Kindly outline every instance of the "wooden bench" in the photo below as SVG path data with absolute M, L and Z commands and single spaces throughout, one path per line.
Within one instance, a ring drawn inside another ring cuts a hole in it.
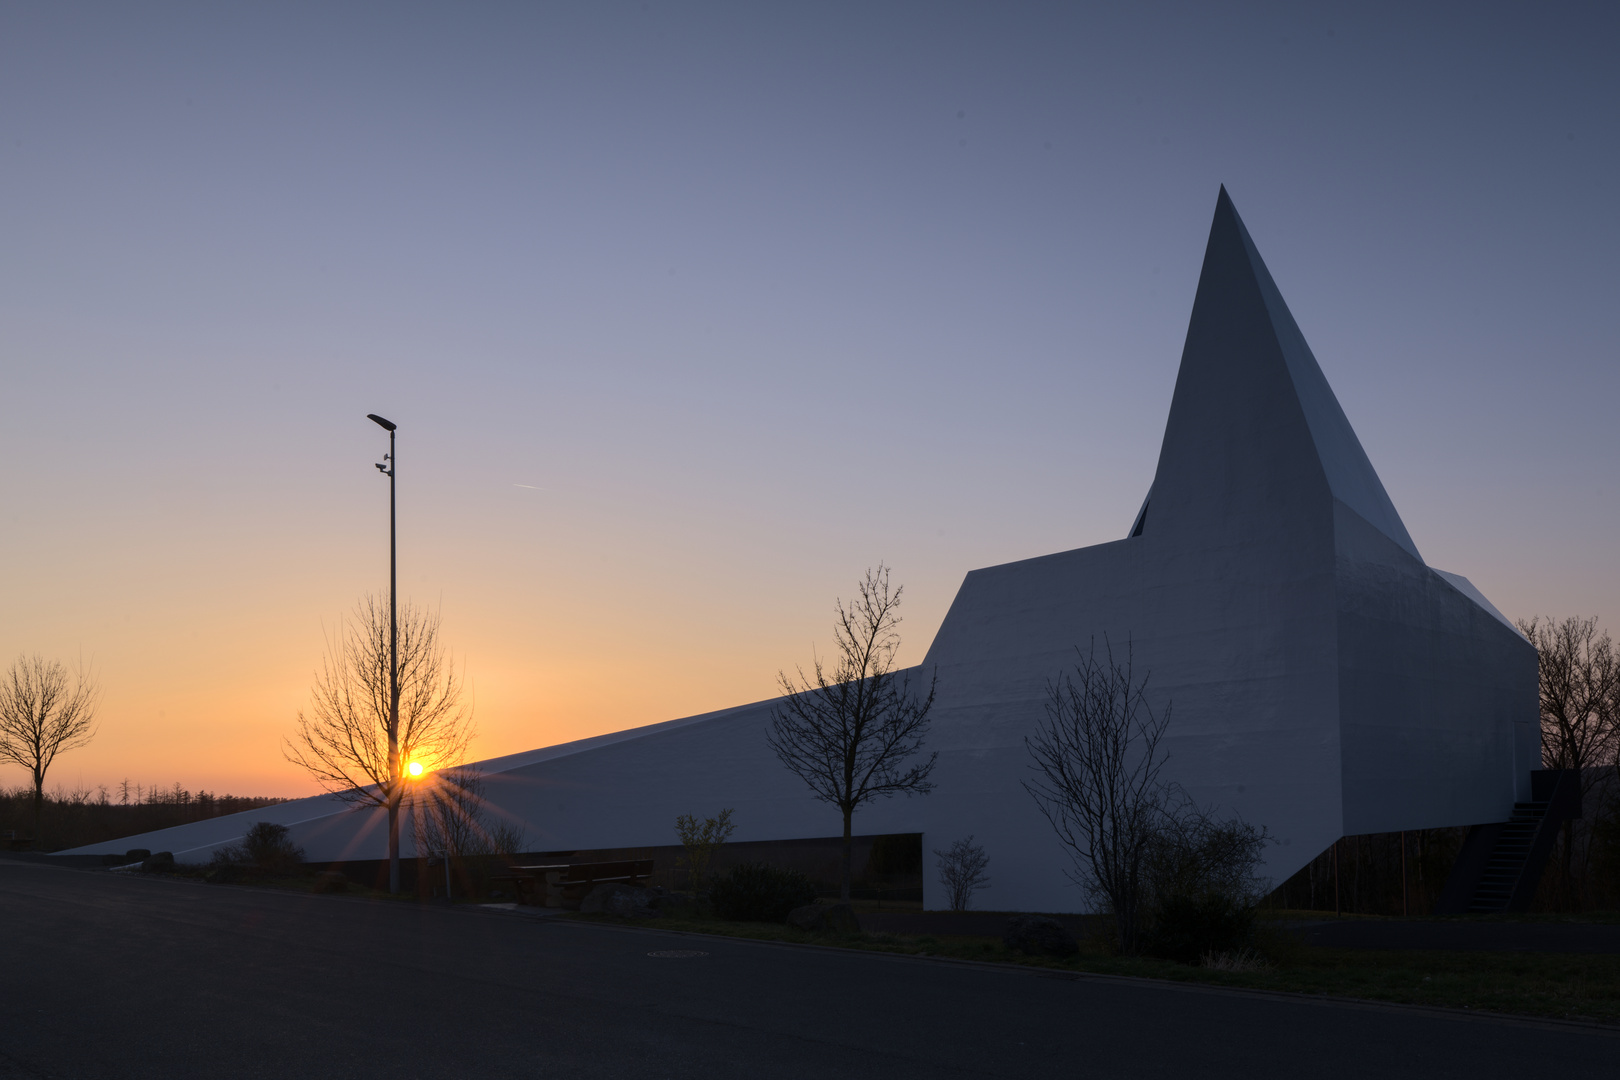
M 512 881 L 517 903 L 536 906 L 577 909 L 585 896 L 598 884 L 615 883 L 643 886 L 654 870 L 652 859 L 614 862 L 510 866 L 507 874 L 493 876 L 490 881 Z

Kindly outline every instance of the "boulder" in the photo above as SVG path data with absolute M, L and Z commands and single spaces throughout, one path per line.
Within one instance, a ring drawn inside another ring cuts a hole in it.
M 312 891 L 319 893 L 331 893 L 347 891 L 350 882 L 342 872 L 334 870 L 325 870 L 317 874 L 312 885 Z
M 813 933 L 833 933 L 860 932 L 859 920 L 850 904 L 840 903 L 831 905 L 812 904 L 793 909 L 787 917 L 786 922 L 791 927 Z
M 1019 915 L 1013 917 L 1009 922 L 1003 938 L 1004 944 L 1009 950 L 1035 956 L 1063 957 L 1077 954 L 1078 948 L 1075 938 L 1057 921 L 1048 917 L 1033 915 Z
M 580 906 L 581 913 L 606 913 L 628 918 L 641 917 L 650 917 L 653 913 L 652 907 L 653 895 L 650 890 L 642 887 L 619 884 L 604 883 L 595 886 L 583 899 Z

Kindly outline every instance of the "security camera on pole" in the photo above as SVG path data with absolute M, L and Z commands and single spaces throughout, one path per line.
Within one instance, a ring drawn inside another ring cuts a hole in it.
M 368 414 L 368 418 L 386 430 L 390 437 L 390 451 L 376 467 L 389 479 L 390 505 L 390 583 L 389 606 L 390 628 L 390 667 L 388 733 L 388 769 L 393 788 L 388 797 L 388 833 L 389 893 L 398 893 L 400 889 L 399 852 L 399 810 L 402 792 L 400 777 L 398 650 L 397 595 L 397 545 L 395 483 L 396 461 L 396 424 L 375 414 Z

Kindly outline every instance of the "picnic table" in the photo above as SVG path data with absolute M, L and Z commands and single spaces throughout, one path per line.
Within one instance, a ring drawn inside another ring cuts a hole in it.
M 563 864 L 523 865 L 510 866 L 506 874 L 492 876 L 490 881 L 512 881 L 517 902 L 534 906 L 577 909 L 586 895 L 598 884 L 617 883 L 636 885 L 645 883 L 653 872 L 653 860 Z

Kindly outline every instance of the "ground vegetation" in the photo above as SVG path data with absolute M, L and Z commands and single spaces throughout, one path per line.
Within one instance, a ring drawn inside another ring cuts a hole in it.
M 1254 944 L 1240 954 L 1204 954 L 1190 964 L 1153 956 L 1120 954 L 1111 932 L 1081 935 L 1074 952 L 1064 955 L 1017 952 L 999 937 L 948 934 L 814 933 L 767 921 L 731 922 L 692 909 L 635 921 L 638 926 L 772 941 L 852 948 L 915 956 L 1032 966 L 1057 974 L 1121 976 L 1259 990 L 1593 1022 L 1620 1027 L 1620 955 L 1587 953 L 1476 952 L 1405 950 L 1326 949 L 1305 945 L 1286 925 L 1297 913 L 1262 914 L 1255 929 Z
M 801 873 L 769 864 L 751 862 L 736 865 L 727 874 L 716 879 L 709 890 L 709 901 L 716 918 L 733 921 L 778 923 L 785 920 L 792 910 L 815 902 L 817 892 L 814 882 Z

